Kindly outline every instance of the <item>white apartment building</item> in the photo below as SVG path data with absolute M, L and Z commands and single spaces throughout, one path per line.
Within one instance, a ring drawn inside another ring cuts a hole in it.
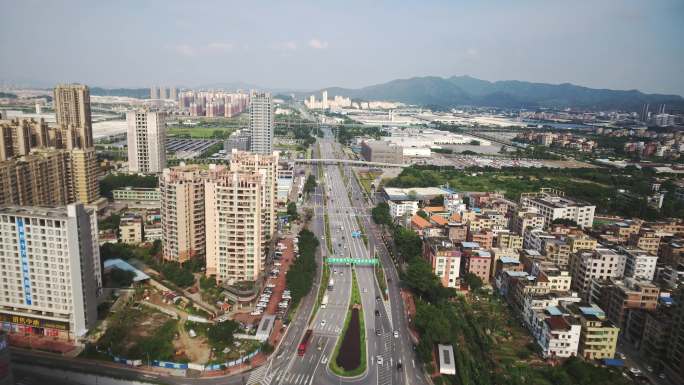
M 572 316 L 568 315 L 550 315 L 546 314 L 541 322 L 539 335 L 537 341 L 541 348 L 543 358 L 565 358 L 577 355 L 580 340 L 581 326 L 579 320 Z M 558 308 L 551 308 L 550 311 L 555 312 Z
M 579 292 L 584 301 L 591 301 L 591 285 L 592 279 L 603 280 L 610 278 L 614 278 L 619 279 L 623 277 L 625 269 L 626 259 L 625 255 L 619 254 L 611 249 L 599 247 L 591 251 L 583 251 L 576 253 L 570 255 L 570 268 L 572 276 L 572 287 Z
M 121 243 L 131 244 L 135 245 L 143 242 L 143 223 L 141 218 L 133 217 L 125 217 L 120 220 L 119 229 L 119 239 Z
M 248 173 L 232 171 L 224 171 L 207 180 L 205 185 L 206 206 L 205 204 L 207 252 L 206 257 L 207 275 L 214 275 L 218 284 L 226 283 L 231 284 L 241 281 L 257 281 L 262 270 L 262 214 L 262 175 L 258 173 Z
M 390 214 L 392 218 L 402 217 L 406 215 L 410 217 L 416 214 L 418 210 L 418 201 L 393 201 L 389 200 L 388 202 Z
M 646 251 L 637 248 L 629 247 L 622 247 L 618 250 L 626 255 L 626 259 L 624 276 L 651 281 L 653 280 L 655 274 L 658 257 L 647 253 Z
M 77 203 L 65 207 L 49 208 L 10 206 L 0 206 L 0 328 L 10 333 L 31 334 L 40 334 L 64 340 L 73 340 L 84 335 L 97 321 L 97 301 L 102 285 L 96 213 L 92 210 L 84 208 L 83 204 Z
M 273 153 L 272 145 L 274 132 L 274 106 L 270 93 L 260 92 L 252 92 L 250 99 L 250 135 L 251 133 L 250 148 L 251 152 L 268 155 Z
M 134 111 L 128 111 L 126 115 L 127 123 L 128 165 L 129 172 L 142 173 L 160 173 L 166 166 L 166 112 L 153 112 L 145 110 L 136 110 Z
M 536 312 L 541 311 L 550 307 L 558 307 L 562 302 L 573 303 L 579 303 L 581 300 L 577 294 L 578 293 L 567 291 L 553 291 L 545 294 L 535 295 L 526 295 L 523 300 L 521 315 L 524 321 L 530 329 L 533 335 L 537 335 L 534 330 L 539 326 L 535 321 Z
M 540 229 L 536 228 L 532 228 L 524 233 L 523 242 L 523 247 L 526 249 L 530 249 L 535 250 L 541 252 L 544 241 L 549 240 L 555 240 L 556 238 L 552 235 Z
M 511 230 L 525 237 L 525 233 L 531 229 L 543 229 L 545 225 L 545 219 L 536 208 L 528 207 L 517 210 L 510 220 L 510 224 Z
M 161 198 L 161 218 L 162 228 L 163 258 L 168 261 L 184 262 L 192 258 L 205 256 L 205 222 L 204 218 L 205 210 L 204 183 L 206 172 L 201 166 L 196 165 L 182 166 L 165 169 L 159 179 L 159 186 Z
M 160 208 L 161 196 L 159 188 L 144 188 L 124 187 L 126 188 L 112 190 L 113 200 L 118 203 L 124 203 L 130 208 Z
M 261 177 L 261 186 L 262 190 L 260 195 L 261 203 L 261 222 L 263 226 L 261 233 L 262 237 L 262 247 L 265 252 L 268 241 L 272 238 L 275 233 L 277 220 L 276 213 L 276 201 L 278 182 L 278 170 L 279 164 L 277 151 L 270 154 L 258 154 L 233 150 L 231 155 L 230 166 L 230 171 L 259 174 Z
M 541 215 L 545 218 L 546 226 L 550 226 L 553 221 L 557 219 L 566 219 L 575 221 L 579 226 L 586 227 L 591 227 L 593 224 L 595 206 L 564 197 L 561 191 L 550 189 L 542 189 L 541 193 L 522 194 L 520 202 L 522 206 L 536 208 Z

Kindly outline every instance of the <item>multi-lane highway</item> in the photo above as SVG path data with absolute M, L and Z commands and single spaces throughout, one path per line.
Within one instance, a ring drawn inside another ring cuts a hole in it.
M 367 371 L 355 378 L 340 378 L 328 370 L 328 362 L 341 333 L 349 305 L 352 283 L 352 267 L 345 265 L 331 265 L 331 276 L 334 281 L 333 289 L 328 291 L 328 306 L 324 309 L 319 309 L 315 317 L 309 322 L 315 304 L 321 272 L 320 268 L 311 294 L 304 298 L 282 341 L 267 363 L 248 373 L 212 378 L 186 378 L 136 372 L 110 364 L 99 364 L 103 372 L 109 371 L 116 377 L 142 381 L 151 380 L 173 384 L 258 384 L 262 385 L 281 384 L 286 385 L 381 384 L 426 384 L 427 380 L 417 363 L 399 288 L 399 278 L 377 229 L 370 219 L 370 206 L 363 196 L 361 189 L 349 166 L 329 165 L 313 165 L 313 175 L 318 175 L 318 167 L 322 167 L 323 175 L 310 202 L 315 214 L 310 226 L 320 240 L 319 267 L 325 257 L 380 258 L 388 281 L 388 300 L 384 300 L 376 281 L 373 266 L 355 266 L 355 270 L 363 307 L 366 339 Z M 318 157 L 347 159 L 340 145 L 335 142 L 329 129 L 324 129 L 325 138 L 319 139 L 316 151 Z M 82 370 L 93 364 L 79 360 L 49 357 L 54 366 Z M 297 354 L 297 346 L 308 328 L 313 330 L 313 336 L 304 357 Z M 328 253 L 324 220 L 326 212 L 329 220 L 333 253 Z M 356 219 L 361 223 L 368 238 L 368 246 L 359 238 L 352 237 L 352 232 L 361 230 Z M 21 361 L 27 362 L 35 357 L 29 352 Z M 378 356 L 382 357 L 382 364 L 378 365 Z M 320 282 L 327 287 L 329 282 Z

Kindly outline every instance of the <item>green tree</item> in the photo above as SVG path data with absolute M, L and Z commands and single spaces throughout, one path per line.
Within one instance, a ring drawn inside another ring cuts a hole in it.
M 180 287 L 185 288 L 190 286 L 194 284 L 194 276 L 189 269 L 184 269 L 180 264 L 173 262 L 167 262 L 162 265 L 160 270 L 163 276 L 168 280 Z
M 483 282 L 481 278 L 474 274 L 474 273 L 469 272 L 464 275 L 464 279 L 466 283 L 467 283 L 471 291 L 476 291 L 483 287 Z
M 381 202 L 374 207 L 371 212 L 373 220 L 376 224 L 391 225 L 392 223 L 392 218 L 390 214 L 389 205 L 385 202 Z
M 220 322 L 213 324 L 207 331 L 207 338 L 210 345 L 218 350 L 222 350 L 224 348 L 233 344 L 234 334 L 239 329 L 239 324 L 232 320 L 227 320 L 229 321 Z
M 422 241 L 415 231 L 399 226 L 394 227 L 393 235 L 394 241 L 397 249 L 404 259 L 407 262 L 419 257 L 422 253 Z
M 307 178 L 303 188 L 304 194 L 308 195 L 312 194 L 315 190 L 317 184 L 316 180 L 314 176 L 310 174 Z
M 299 217 L 297 210 L 297 207 L 295 202 L 291 202 L 287 204 L 287 213 L 290 218 L 290 220 L 297 220 Z
M 577 227 L 578 226 L 577 222 L 571 219 L 562 218 L 558 218 L 554 220 L 553 220 L 552 224 L 556 225 L 557 224 L 573 227 Z
M 111 229 L 116 230 L 120 229 L 119 228 L 121 216 L 117 214 L 111 214 L 110 216 L 98 222 L 98 228 L 101 230 L 106 230 Z
M 405 283 L 420 295 L 429 295 L 439 283 L 437 278 L 432 271 L 432 267 L 425 261 L 421 259 L 416 259 L 411 261 L 406 271 L 405 278 Z
M 290 267 L 286 275 L 286 284 L 291 293 L 293 305 L 296 305 L 311 289 L 317 266 L 315 260 L 315 255 L 319 242 L 313 233 L 306 229 L 302 229 L 298 236 L 299 256 Z
M 117 287 L 129 287 L 133 282 L 134 276 L 135 278 L 135 273 L 131 271 L 120 269 L 115 267 L 111 269 L 109 275 L 112 286 Z
M 132 174 L 109 174 L 100 181 L 100 193 L 104 196 L 111 198 L 112 196 L 112 190 L 125 187 L 134 187 L 153 188 L 158 187 L 158 178 L 155 176 L 144 176 Z
M 150 250 L 150 254 L 155 257 L 158 257 L 161 252 L 162 248 L 162 244 L 161 240 L 158 240 L 158 239 L 153 242 L 152 247 Z

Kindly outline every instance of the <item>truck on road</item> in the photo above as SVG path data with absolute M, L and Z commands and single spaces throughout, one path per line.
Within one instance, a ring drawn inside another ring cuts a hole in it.
M 308 329 L 305 333 L 299 345 L 298 346 L 298 355 L 300 356 L 304 356 L 312 335 L 312 329 Z
M 328 290 L 333 290 L 334 286 L 334 279 L 331 277 L 328 284 Z
M 325 294 L 323 297 L 321 304 L 321 309 L 325 309 L 327 307 L 329 296 L 328 298 L 328 294 Z

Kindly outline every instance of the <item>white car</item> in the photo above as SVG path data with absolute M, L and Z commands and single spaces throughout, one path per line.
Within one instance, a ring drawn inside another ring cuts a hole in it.
M 395 330 L 394 333 L 394 338 L 398 338 L 399 336 L 399 334 L 397 330 Z
M 377 365 L 381 366 L 382 364 L 383 366 L 383 357 L 379 355 L 377 357 Z
M 252 315 L 261 315 L 262 313 L 262 311 L 256 310 L 254 311 L 253 311 L 249 314 Z
M 324 354 L 321 361 L 322 364 L 327 364 L 328 360 L 328 359 Z
M 634 375 L 638 375 L 642 373 L 640 369 L 636 368 L 630 368 L 629 371 Z
M 326 320 L 321 320 L 320 324 L 322 325 L 320 326 L 325 326 L 326 324 Z

